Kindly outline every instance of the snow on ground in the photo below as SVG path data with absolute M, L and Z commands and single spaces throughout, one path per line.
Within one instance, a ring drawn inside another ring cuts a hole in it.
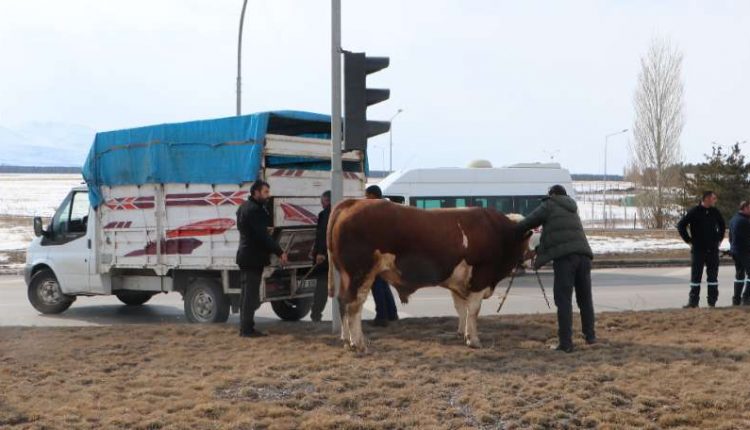
M 51 217 L 57 207 L 68 193 L 72 187 L 80 185 L 82 181 L 81 175 L 77 174 L 0 174 L 0 215 L 31 216 L 39 215 L 40 216 Z
M 660 250 L 678 250 L 682 249 L 689 250 L 689 246 L 681 240 L 675 239 L 668 239 L 646 238 L 648 239 L 596 236 L 588 236 L 589 243 L 594 254 L 617 253 L 633 253 L 645 251 Z
M 621 228 L 642 228 L 642 224 L 638 215 L 636 207 L 617 206 L 609 204 L 607 207 L 608 219 L 608 227 Z M 578 213 L 585 227 L 603 227 L 603 221 L 604 210 L 602 201 L 594 202 L 589 201 L 583 202 L 578 199 Z
M 27 248 L 33 237 L 33 231 L 27 226 L 14 226 L 0 225 L 0 251 L 6 251 L 21 250 Z
M 691 247 L 679 239 L 648 238 L 613 237 L 601 236 L 587 236 L 588 240 L 594 254 L 601 254 L 614 253 L 621 254 L 636 253 L 646 251 L 675 250 L 684 250 L 688 251 Z M 721 251 L 729 249 L 729 242 L 725 238 L 720 247 Z
M 604 181 L 574 181 L 573 184 L 576 193 L 581 193 L 596 192 L 601 193 L 604 188 Z M 627 190 L 635 187 L 634 182 L 624 181 L 606 181 L 606 187 L 608 191 L 613 190 Z

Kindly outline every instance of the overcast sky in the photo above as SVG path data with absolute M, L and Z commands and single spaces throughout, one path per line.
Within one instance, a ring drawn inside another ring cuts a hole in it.
M 371 119 L 387 119 L 401 107 L 405 111 L 393 122 L 394 167 L 459 166 L 483 157 L 496 165 L 549 159 L 550 154 L 573 172 L 600 173 L 603 169 L 604 134 L 633 126 L 633 93 L 641 57 L 653 36 L 667 36 L 683 50 L 686 124 L 681 140 L 686 161 L 699 161 L 713 140 L 723 144 L 750 139 L 748 104 L 750 100 L 750 1 L 602 1 L 396 0 L 364 1 L 343 0 L 343 45 L 345 49 L 390 57 L 392 66 L 372 77 L 370 86 L 390 87 L 392 99 L 368 110 Z M 105 0 L 0 0 L 0 126 L 13 127 L 33 121 L 83 125 L 99 130 L 234 115 L 235 105 L 236 41 L 241 0 L 132 0 L 120 2 Z M 293 108 L 330 113 L 330 2 L 321 0 L 249 0 L 243 54 L 243 112 Z M 610 139 L 609 172 L 621 172 L 627 160 L 628 134 Z M 371 140 L 371 167 L 382 168 L 388 142 L 387 135 Z

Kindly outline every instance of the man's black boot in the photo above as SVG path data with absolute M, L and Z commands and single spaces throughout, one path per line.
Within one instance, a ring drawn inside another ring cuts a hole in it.
M 738 306 L 741 304 L 742 300 L 742 294 L 744 286 L 744 280 L 740 281 L 735 281 L 734 286 L 734 293 L 732 299 L 732 305 L 734 306 Z
M 551 347 L 552 350 L 559 351 L 567 353 L 572 353 L 574 350 L 574 346 L 571 344 L 567 345 L 559 344 Z
M 698 308 L 699 304 L 699 300 L 700 288 L 692 287 L 691 287 L 689 295 L 689 302 L 682 308 Z

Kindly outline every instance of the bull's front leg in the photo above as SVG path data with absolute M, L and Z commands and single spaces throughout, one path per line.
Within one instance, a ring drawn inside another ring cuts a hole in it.
M 465 336 L 466 344 L 471 348 L 481 348 L 482 346 L 478 336 L 477 321 L 481 307 L 481 303 L 486 295 L 486 291 L 482 291 L 480 292 L 474 292 L 470 293 L 466 301 L 467 305 L 467 312 Z
M 458 330 L 457 332 L 458 336 L 463 337 L 466 335 L 467 308 L 467 301 L 457 293 L 451 290 L 452 297 L 454 302 L 454 306 L 457 312 L 458 316 Z

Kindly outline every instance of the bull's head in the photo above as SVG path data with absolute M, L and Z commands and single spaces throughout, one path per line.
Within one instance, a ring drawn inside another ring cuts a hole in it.
M 533 259 L 535 255 L 536 246 L 538 246 L 540 233 L 536 231 L 530 230 L 516 236 L 520 243 L 516 246 L 519 246 L 519 265 L 523 265 L 524 263 Z M 522 214 L 512 213 L 507 215 L 507 217 L 516 224 L 525 218 Z

